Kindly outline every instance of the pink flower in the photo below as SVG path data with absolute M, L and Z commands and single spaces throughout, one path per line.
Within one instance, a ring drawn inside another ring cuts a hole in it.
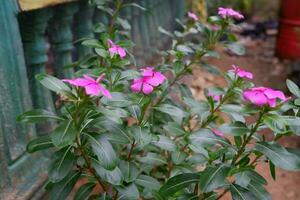
M 207 95 L 213 98 L 214 101 L 219 101 L 220 99 L 220 95 L 217 95 L 209 91 Z
M 154 71 L 154 68 L 152 67 L 141 68 L 142 73 L 142 77 L 133 80 L 133 84 L 131 86 L 132 91 L 137 93 L 142 91 L 145 94 L 149 94 L 153 91 L 154 87 L 156 87 L 163 83 L 165 81 L 166 77 L 162 74 L 159 72 Z
M 123 58 L 126 56 L 126 52 L 125 49 L 115 44 L 112 40 L 108 39 L 108 43 L 110 48 L 109 47 L 109 52 L 111 56 L 115 56 L 113 55 L 117 54 L 122 58 Z
M 198 21 L 199 19 L 199 18 L 196 14 L 192 12 L 188 12 L 188 17 L 194 20 L 194 21 Z
M 69 79 L 64 79 L 63 81 L 75 86 L 82 87 L 85 89 L 86 93 L 87 94 L 91 96 L 99 96 L 100 92 L 105 96 L 110 99 L 112 98 L 110 92 L 101 85 L 99 83 L 103 80 L 104 74 L 102 74 L 96 79 L 98 80 L 95 80 L 91 77 L 87 75 L 83 75 L 83 78 Z
M 237 76 L 238 76 L 242 78 L 244 77 L 249 79 L 253 79 L 253 75 L 252 73 L 239 68 L 238 66 L 234 65 L 232 65 L 232 69 L 228 71 L 235 73 Z
M 230 8 L 225 8 L 219 7 L 218 10 L 218 15 L 222 17 L 223 18 L 227 18 L 231 17 L 237 19 L 243 19 L 244 17 L 243 15 L 236 11 Z
M 276 100 L 279 99 L 283 101 L 286 101 L 287 99 L 284 94 L 284 93 L 278 90 L 274 90 L 270 88 L 262 87 L 254 87 L 256 88 L 251 88 L 243 92 L 243 96 L 245 100 L 249 101 L 254 104 L 258 106 L 268 105 L 271 107 L 275 107 L 276 105 Z
M 212 129 L 212 132 L 216 135 L 222 137 L 224 137 L 224 133 L 217 129 Z

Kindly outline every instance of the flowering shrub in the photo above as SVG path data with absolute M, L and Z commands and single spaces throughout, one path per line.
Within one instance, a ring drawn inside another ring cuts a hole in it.
M 123 26 L 125 19 L 120 19 L 118 15 L 122 8 L 129 6 L 144 9 L 140 5 L 117 1 L 113 8 L 106 9 L 106 1 L 95 1 L 97 7 L 109 13 L 112 17 L 110 25 L 97 24 L 95 30 L 98 35 L 97 39 L 84 39 L 81 44 L 93 48 L 94 53 L 76 62 L 76 66 L 81 68 L 75 74 L 77 78 L 60 80 L 50 75 L 41 74 L 36 77 L 43 85 L 57 94 L 60 105 L 56 113 L 38 109 L 26 112 L 18 118 L 21 122 L 36 123 L 52 120 L 56 122 L 56 126 L 50 134 L 33 139 L 26 148 L 31 153 L 52 148 L 53 155 L 49 167 L 49 181 L 46 187 L 50 194 L 50 198 L 61 200 L 67 198 L 79 180 L 81 184 L 75 195 L 74 199 L 207 199 L 220 199 L 225 193 L 230 192 L 233 199 L 271 199 L 270 195 L 263 187 L 268 183 L 255 169 L 260 160 L 270 164 L 270 172 L 275 180 L 275 167 L 294 171 L 300 169 L 299 151 L 281 146 L 277 141 L 281 137 L 300 134 L 300 120 L 299 116 L 300 89 L 289 80 L 288 87 L 296 97 L 288 98 L 280 91 L 262 87 L 256 87 L 250 82 L 253 77 L 252 73 L 235 66 L 224 75 L 229 85 L 225 88 L 211 88 L 206 93 L 206 100 L 195 100 L 187 86 L 179 81 L 184 76 L 192 73 L 193 67 L 201 66 L 213 73 L 218 71 L 206 62 L 206 58 L 218 56 L 212 49 L 221 38 L 227 38 L 231 41 L 222 41 L 225 47 L 240 55 L 243 50 L 229 30 L 232 23 L 232 18 L 242 18 L 240 14 L 233 10 L 220 8 L 218 16 L 210 17 L 207 24 L 201 24 L 193 13 L 189 13 L 186 26 L 182 21 L 177 20 L 181 27 L 181 31 L 177 30 L 172 33 L 160 27 L 160 31 L 172 38 L 172 48 L 162 53 L 162 63 L 155 66 L 142 67 L 138 69 L 131 65 L 130 49 L 133 44 L 121 33 L 126 33 L 128 26 Z M 265 129 L 269 129 L 268 138 L 259 133 Z M 248 118 L 257 119 L 251 123 Z

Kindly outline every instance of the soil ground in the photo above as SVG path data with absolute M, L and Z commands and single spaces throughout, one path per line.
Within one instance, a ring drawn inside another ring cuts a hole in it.
M 227 71 L 231 66 L 233 64 L 237 65 L 244 69 L 251 71 L 254 75 L 254 83 L 258 86 L 268 86 L 273 88 L 286 90 L 285 81 L 289 72 L 289 62 L 285 61 L 281 61 L 275 57 L 273 55 L 275 43 L 275 39 L 271 37 L 265 40 L 251 40 L 246 38 L 242 38 L 247 48 L 247 52 L 245 56 L 238 57 L 229 55 L 229 54 L 222 50 L 218 50 L 222 58 L 211 60 L 211 63 L 218 67 L 222 71 Z M 271 194 L 274 200 L 282 200 L 286 199 L 293 200 L 300 200 L 300 191 L 299 187 L 300 179 L 300 172 L 289 172 L 279 169 L 276 171 L 277 179 L 275 182 L 271 177 L 267 163 L 260 163 L 257 168 L 258 170 L 268 181 L 267 189 Z M 220 77 L 209 74 L 211 73 L 196 69 L 194 75 L 194 77 L 188 81 L 192 86 L 194 95 L 198 98 L 203 98 L 203 89 L 216 85 L 224 85 L 225 81 Z M 285 146 L 300 148 L 300 137 L 291 137 L 280 140 L 282 141 L 279 142 Z M 221 199 L 223 200 L 231 199 L 229 194 Z

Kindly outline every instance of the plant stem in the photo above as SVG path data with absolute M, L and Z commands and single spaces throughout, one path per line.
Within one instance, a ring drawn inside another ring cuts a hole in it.
M 251 140 L 253 135 L 257 130 L 261 122 L 262 118 L 265 113 L 265 112 L 263 109 L 259 114 L 259 116 L 255 125 L 251 130 L 250 133 L 246 138 L 238 151 L 238 153 L 234 157 L 232 161 L 231 165 L 235 165 L 237 160 L 238 160 L 238 158 L 242 155 L 245 150 L 246 146 Z
M 117 18 L 122 7 L 123 1 L 124 0 L 118 0 L 116 4 L 116 9 L 112 16 L 110 25 L 108 31 L 108 32 L 110 36 L 113 32 L 113 30 L 116 19 Z
M 128 154 L 127 159 L 129 162 L 131 160 L 131 156 L 134 148 L 136 144 L 134 139 L 133 142 L 132 142 L 130 150 Z

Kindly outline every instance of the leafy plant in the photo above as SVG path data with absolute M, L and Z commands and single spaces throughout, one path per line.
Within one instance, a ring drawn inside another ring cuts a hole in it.
M 133 57 L 129 51 L 133 44 L 128 38 L 129 22 L 119 17 L 120 10 L 129 6 L 144 10 L 142 6 L 118 0 L 114 3 L 108 0 L 94 0 L 90 1 L 111 16 L 111 22 L 107 25 L 100 23 L 95 26 L 96 38 L 83 39 L 81 44 L 93 49 L 93 53 L 74 63 L 74 66 L 82 68 L 75 73 L 77 78 L 60 80 L 52 76 L 42 74 L 36 77 L 44 86 L 57 94 L 61 105 L 55 113 L 40 109 L 29 111 L 19 116 L 18 120 L 27 123 L 40 123 L 48 119 L 56 122 L 56 127 L 49 135 L 35 138 L 28 144 L 27 149 L 30 153 L 51 148 L 53 152 L 51 164 L 49 166 L 49 181 L 46 187 L 50 194 L 51 199 L 66 199 L 78 181 L 84 180 L 75 195 L 75 199 L 219 199 L 230 190 L 233 199 L 271 199 L 264 187 L 266 180 L 254 170 L 260 160 L 269 162 L 272 175 L 275 179 L 275 167 L 295 171 L 300 169 L 300 157 L 297 151 L 282 146 L 276 141 L 281 137 L 295 134 L 299 135 L 299 93 L 299 89 L 292 81 L 287 81 L 290 91 L 297 97 L 291 101 L 282 92 L 262 87 L 256 87 L 250 82 L 253 77 L 251 73 L 236 67 L 224 74 L 229 86 L 225 88 L 211 88 L 206 94 L 206 100 L 196 101 L 187 86 L 180 82 L 180 78 L 192 73 L 194 67 L 199 66 L 216 73 L 221 73 L 206 62 L 208 57 L 216 57 L 217 53 L 213 51 L 215 44 L 226 35 L 231 41 L 221 41 L 226 47 L 239 54 L 238 48 L 243 50 L 229 30 L 232 25 L 232 18 L 241 17 L 235 10 L 225 10 L 221 17 L 216 16 L 210 17 L 207 24 L 201 24 L 194 15 L 185 22 L 175 19 L 182 28 L 172 33 L 159 26 L 160 31 L 172 39 L 172 48 L 161 52 L 162 63 L 154 67 L 145 67 L 138 69 L 131 64 Z M 263 129 L 269 129 L 273 137 L 269 140 L 259 133 Z M 249 117 L 257 119 L 253 122 L 247 122 Z

